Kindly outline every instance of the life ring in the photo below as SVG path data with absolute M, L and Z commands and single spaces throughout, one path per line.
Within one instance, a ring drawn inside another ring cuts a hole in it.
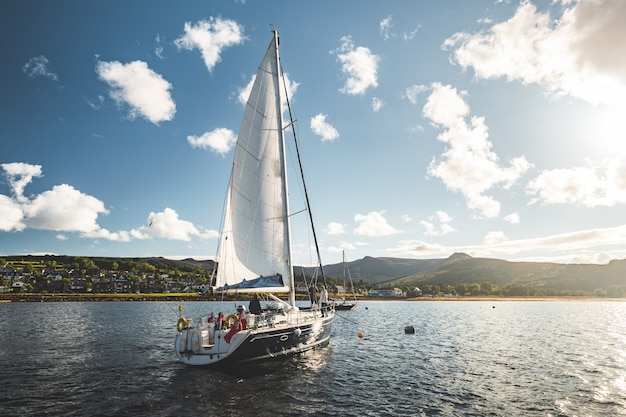
M 181 317 L 181 318 L 178 319 L 177 326 L 178 331 L 180 332 L 188 326 L 188 322 L 186 318 Z
M 227 329 L 229 329 L 236 323 L 238 319 L 238 315 L 236 314 L 231 314 L 227 316 L 225 320 L 225 325 Z

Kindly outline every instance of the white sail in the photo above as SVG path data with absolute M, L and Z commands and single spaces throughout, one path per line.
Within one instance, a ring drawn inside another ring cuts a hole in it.
M 285 159 L 284 127 L 281 105 L 281 97 L 290 105 L 282 88 L 278 50 L 278 34 L 274 28 L 274 36 L 260 66 L 246 107 L 235 150 L 218 253 L 215 291 L 242 292 L 263 292 L 267 308 L 250 308 L 249 314 L 243 305 L 237 306 L 237 314 L 227 315 L 225 322 L 205 315 L 197 320 L 182 316 L 182 304 L 174 346 L 177 357 L 184 363 L 191 365 L 248 366 L 253 363 L 294 355 L 329 344 L 334 313 L 334 305 L 319 305 L 304 307 L 296 305 L 290 246 L 290 228 Z M 303 175 L 301 177 L 313 234 L 317 246 Z M 289 293 L 287 302 L 273 293 Z M 299 163 L 300 159 L 294 131 L 294 144 Z
M 274 36 L 260 65 L 246 107 L 236 145 L 218 257 L 216 284 L 217 289 L 235 289 L 242 292 L 255 292 L 262 291 L 287 292 L 293 284 L 290 248 L 286 170 L 284 152 L 284 143 L 278 49 L 278 37 Z

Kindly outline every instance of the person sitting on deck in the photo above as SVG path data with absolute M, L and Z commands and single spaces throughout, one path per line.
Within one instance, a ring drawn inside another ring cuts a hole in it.
M 257 315 L 262 315 L 263 311 L 261 307 L 260 301 L 257 294 L 255 294 L 253 299 L 250 301 L 249 305 L 249 309 L 250 313 Z
M 223 328 L 225 321 L 224 313 L 223 312 L 219 312 L 216 323 L 216 330 L 219 330 L 223 329 Z
M 238 317 L 234 324 L 231 328 L 229 332 L 224 336 L 224 341 L 229 344 L 233 336 L 238 332 L 246 329 L 247 325 L 247 322 L 245 314 L 246 310 L 244 306 L 241 305 L 237 307 Z
M 208 323 L 214 323 L 217 328 L 217 326 L 218 320 L 215 312 L 211 312 L 211 313 L 208 319 Z

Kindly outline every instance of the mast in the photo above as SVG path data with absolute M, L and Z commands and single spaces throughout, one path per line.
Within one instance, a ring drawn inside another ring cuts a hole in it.
M 276 63 L 275 85 L 277 86 L 278 97 L 276 105 L 277 109 L 278 128 L 280 153 L 280 169 L 284 179 L 282 183 L 282 195 L 285 220 L 284 237 L 287 247 L 288 258 L 286 261 L 288 265 L 289 275 L 289 304 L 295 307 L 295 280 L 292 261 L 292 256 L 289 209 L 288 187 L 287 174 L 286 151 L 282 113 L 282 102 L 280 92 L 281 70 L 279 52 L 279 38 L 277 29 L 273 26 L 272 30 L 274 38 L 274 43 Z

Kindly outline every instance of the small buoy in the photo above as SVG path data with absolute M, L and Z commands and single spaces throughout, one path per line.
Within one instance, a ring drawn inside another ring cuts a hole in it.
M 363 338 L 364 336 L 362 332 L 359 332 L 358 335 L 359 338 Z
M 407 326 L 404 328 L 405 334 L 415 334 L 415 330 L 413 326 Z

